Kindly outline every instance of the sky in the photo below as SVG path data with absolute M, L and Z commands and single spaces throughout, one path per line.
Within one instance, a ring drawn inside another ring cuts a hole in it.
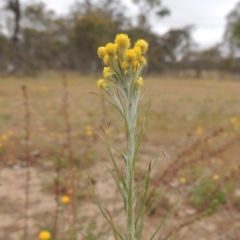
M 158 21 L 154 20 L 154 24 L 153 31 L 160 33 L 164 33 L 171 28 L 181 28 L 188 25 L 194 25 L 195 27 L 193 31 L 193 37 L 196 42 L 200 48 L 204 48 L 209 47 L 217 43 L 221 42 L 223 36 L 226 23 L 226 17 L 229 12 L 233 9 L 240 0 L 162 0 L 162 5 L 170 9 L 171 15 L 163 19 L 159 19 Z M 60 14 L 63 14 L 68 12 L 70 6 L 76 1 L 74 0 L 42 0 L 49 8 Z M 136 14 L 136 9 L 130 4 L 130 0 L 121 0 L 129 6 L 129 10 L 130 14 Z M 28 0 L 23 0 L 24 3 Z

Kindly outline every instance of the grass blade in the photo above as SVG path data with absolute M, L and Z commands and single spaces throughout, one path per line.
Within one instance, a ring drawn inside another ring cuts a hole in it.
M 156 230 L 153 234 L 151 238 L 148 240 L 153 240 L 156 235 L 163 225 L 167 219 L 174 210 L 178 204 L 180 200 L 182 195 L 178 188 L 176 189 L 178 190 L 180 195 L 178 201 L 177 201 L 169 212 L 163 220 L 159 225 Z

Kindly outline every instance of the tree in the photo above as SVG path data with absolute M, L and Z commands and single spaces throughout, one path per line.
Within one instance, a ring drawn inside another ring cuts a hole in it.
M 20 66 L 21 59 L 20 58 L 20 26 L 21 14 L 20 1 L 18 0 L 7 0 L 7 4 L 6 5 L 7 9 L 13 13 L 14 17 L 14 29 L 12 37 L 13 48 L 14 50 L 14 55 L 12 63 L 12 65 L 9 69 L 10 74 L 11 73 L 17 70 Z
M 231 50 L 231 54 L 234 55 L 236 55 L 236 53 L 239 53 L 240 45 L 240 1 L 234 8 L 227 16 L 227 23 L 224 37 L 226 41 L 229 45 Z
M 141 26 L 141 28 L 150 29 L 150 25 L 151 26 L 149 21 L 150 17 L 152 17 L 156 16 L 161 18 L 166 16 L 170 14 L 170 12 L 168 8 L 162 6 L 161 0 L 132 0 L 133 3 L 137 6 L 139 10 L 138 21 L 138 26 Z

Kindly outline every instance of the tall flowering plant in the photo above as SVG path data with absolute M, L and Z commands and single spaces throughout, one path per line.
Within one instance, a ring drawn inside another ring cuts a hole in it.
M 148 49 L 149 44 L 145 40 L 141 39 L 137 41 L 132 48 L 130 38 L 125 34 L 118 34 L 115 39 L 114 43 L 109 43 L 104 46 L 98 48 L 98 56 L 102 59 L 105 66 L 103 70 L 103 74 L 104 78 L 97 81 L 97 85 L 107 93 L 112 98 L 114 102 L 110 102 L 120 113 L 124 123 L 127 146 L 125 152 L 120 151 L 115 147 L 103 136 L 106 142 L 114 168 L 113 172 L 106 164 L 106 166 L 113 177 L 124 202 L 126 219 L 126 233 L 123 235 L 117 230 L 113 222 L 111 215 L 107 210 L 103 209 L 96 198 L 97 203 L 101 211 L 105 218 L 112 227 L 115 239 L 128 240 L 141 240 L 146 206 L 150 175 L 153 165 L 156 163 L 157 157 L 152 165 L 150 164 L 148 172 L 142 181 L 137 187 L 134 181 L 135 167 L 138 149 L 145 129 L 146 120 L 144 117 L 142 128 L 136 137 L 136 126 L 139 113 L 138 104 L 141 96 L 140 91 L 144 82 L 141 76 L 143 69 L 146 65 L 146 59 L 144 56 Z M 112 153 L 112 148 L 119 152 L 123 159 L 125 166 L 125 170 L 124 175 L 120 172 Z M 141 196 L 140 207 L 136 210 L 136 203 L 139 190 L 143 188 L 145 193 Z M 160 225 L 149 240 L 152 240 L 161 226 Z

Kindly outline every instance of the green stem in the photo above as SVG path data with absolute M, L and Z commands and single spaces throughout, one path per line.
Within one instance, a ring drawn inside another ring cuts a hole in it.
M 130 98 L 127 104 L 127 116 L 126 120 L 127 120 L 126 124 L 127 144 L 127 150 L 128 148 L 127 155 L 126 175 L 127 193 L 127 202 L 126 206 L 127 216 L 127 240 L 136 240 L 135 235 L 136 237 L 135 220 L 134 211 L 135 207 L 134 190 L 134 162 L 135 146 L 135 142 L 134 135 L 135 137 L 136 117 L 136 103 L 134 98 L 130 97 Z

